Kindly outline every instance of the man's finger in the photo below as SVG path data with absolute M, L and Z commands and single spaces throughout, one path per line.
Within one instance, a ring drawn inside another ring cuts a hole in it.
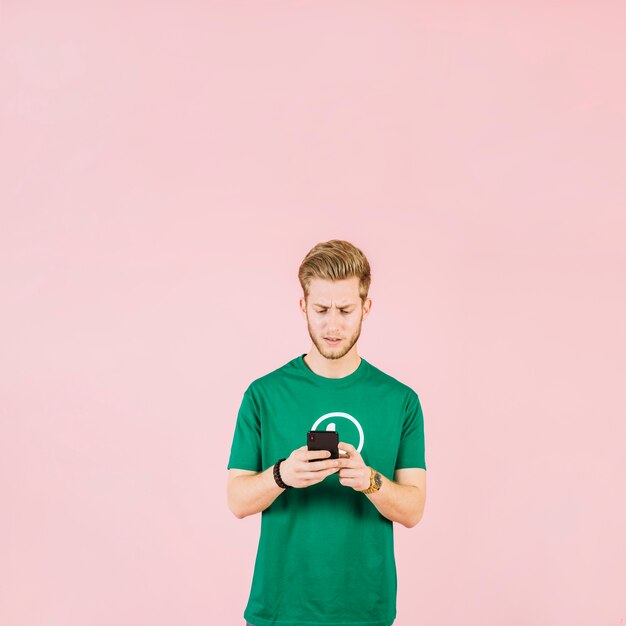
M 308 451 L 305 457 L 309 460 L 316 460 L 329 458 L 331 455 L 330 451 L 326 450 L 314 450 L 312 451 Z

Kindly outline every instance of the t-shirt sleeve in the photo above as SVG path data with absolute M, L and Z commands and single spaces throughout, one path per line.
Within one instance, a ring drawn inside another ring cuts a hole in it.
M 245 392 L 238 413 L 227 468 L 245 469 L 258 472 L 262 471 L 260 414 L 250 385 Z
M 411 389 L 405 404 L 405 411 L 400 444 L 395 469 L 410 468 L 421 468 L 426 469 L 425 454 L 424 422 L 422 408 L 417 393 Z

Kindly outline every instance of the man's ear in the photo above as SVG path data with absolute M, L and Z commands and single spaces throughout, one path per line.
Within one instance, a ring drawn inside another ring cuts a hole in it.
M 371 309 L 372 301 L 370 298 L 367 298 L 363 306 L 364 310 L 364 319 L 368 316 Z

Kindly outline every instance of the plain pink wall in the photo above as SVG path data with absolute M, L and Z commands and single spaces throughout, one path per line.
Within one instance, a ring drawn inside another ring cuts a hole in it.
M 0 251 L 0 623 L 4 626 L 241 626 L 251 580 L 261 516 L 237 520 L 226 507 L 226 467 L 239 402 L 248 382 L 308 350 L 310 341 L 298 310 L 297 265 L 316 242 L 344 237 L 364 249 L 373 267 L 372 310 L 359 343 L 359 354 L 419 392 L 425 416 L 428 492 L 425 516 L 414 530 L 395 525 L 399 585 L 397 626 L 623 626 L 626 621 L 625 299 L 626 9 L 619 2 L 90 2 L 13 1 L 0 6 L 1 216 Z

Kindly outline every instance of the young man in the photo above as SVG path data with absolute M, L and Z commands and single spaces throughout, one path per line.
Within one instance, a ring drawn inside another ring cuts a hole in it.
M 397 583 L 393 541 L 393 521 L 411 529 L 422 519 L 427 494 L 423 415 L 418 395 L 410 387 L 375 367 L 357 354 L 357 342 L 372 302 L 367 296 L 371 279 L 369 263 L 361 251 L 347 241 L 333 240 L 316 245 L 305 257 L 298 273 L 304 296 L 299 302 L 312 342 L 310 350 L 251 383 L 246 390 L 238 413 L 228 466 L 227 500 L 230 510 L 239 519 L 262 511 L 261 532 L 250 595 L 244 614 L 247 626 L 391 626 L 395 620 Z M 340 459 L 332 460 L 328 451 L 309 451 L 306 443 L 308 430 L 338 431 Z

